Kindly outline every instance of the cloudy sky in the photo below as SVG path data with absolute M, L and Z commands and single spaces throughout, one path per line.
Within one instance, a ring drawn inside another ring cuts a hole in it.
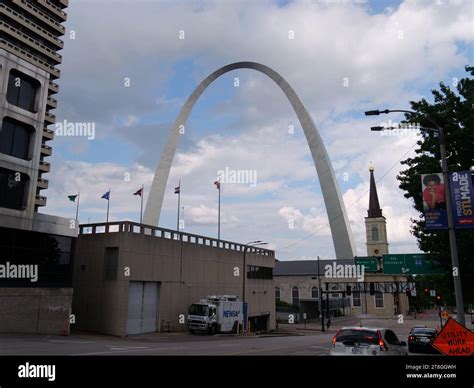
M 335 170 L 360 256 L 366 255 L 364 219 L 367 214 L 369 165 L 373 163 L 392 253 L 418 252 L 417 244 L 410 232 L 410 218 L 418 216 L 399 188 L 396 176 L 401 169 L 400 160 L 412 155 L 417 136 L 411 132 L 395 137 L 369 131 L 370 127 L 400 120 L 401 116 L 364 117 L 364 110 L 389 107 L 396 109 L 409 108 L 409 100 L 431 99 L 431 91 L 441 80 L 450 86 L 465 75 L 464 66 L 473 62 L 473 3 L 469 0 L 294 1 L 230 0 L 192 2 L 128 0 L 75 0 L 69 6 L 61 75 L 57 122 L 88 123 L 95 126 L 95 136 L 56 136 L 53 144 L 52 171 L 49 175 L 48 206 L 42 211 L 67 217 L 74 217 L 75 205 L 66 196 L 81 192 L 80 222 L 105 222 L 107 202 L 100 196 L 111 187 L 110 220 L 139 220 L 140 199 L 132 194 L 144 184 L 146 198 L 167 132 L 186 99 L 201 80 L 221 66 L 238 61 L 258 61 L 278 71 L 294 88 L 313 118 L 323 138 Z M 257 239 L 267 241 L 280 259 L 334 258 L 334 250 L 319 182 L 305 137 L 294 112 L 278 86 L 264 75 L 254 71 L 242 69 L 228 73 L 214 82 L 200 98 L 188 121 L 173 163 L 160 222 L 161 227 L 176 228 L 177 197 L 172 190 L 181 179 L 185 231 L 216 237 L 218 191 L 213 184 L 219 170 L 247 171 L 256 181 L 222 184 L 221 238 L 245 243 Z

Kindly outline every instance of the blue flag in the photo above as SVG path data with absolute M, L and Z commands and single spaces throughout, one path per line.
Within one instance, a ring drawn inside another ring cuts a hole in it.
M 101 198 L 108 200 L 109 200 L 110 193 L 110 189 L 109 191 L 104 194 L 103 194 Z

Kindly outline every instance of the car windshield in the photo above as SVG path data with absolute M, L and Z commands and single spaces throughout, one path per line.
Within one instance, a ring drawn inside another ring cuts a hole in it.
M 208 307 L 205 305 L 197 304 L 193 304 L 190 306 L 189 313 L 190 315 L 207 316 L 208 314 Z
M 424 329 L 418 328 L 413 330 L 413 334 L 430 335 L 435 335 L 435 330 L 433 329 Z
M 343 345 L 363 344 L 375 345 L 378 344 L 378 337 L 375 331 L 360 329 L 345 329 L 340 332 L 336 337 L 336 341 L 345 344 Z

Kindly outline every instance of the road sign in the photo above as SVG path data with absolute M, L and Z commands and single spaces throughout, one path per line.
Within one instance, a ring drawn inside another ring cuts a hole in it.
M 435 297 L 436 295 L 436 290 L 430 290 L 430 295 L 431 297 Z
M 447 311 L 443 311 L 441 314 L 442 318 L 447 319 L 449 318 L 449 313 Z
M 433 342 L 432 346 L 439 350 L 444 354 L 450 356 L 468 356 L 474 354 L 474 333 L 450 317 L 443 328 Z
M 378 270 L 378 261 L 377 257 L 356 257 L 355 256 L 354 261 L 356 265 L 364 265 L 364 272 L 377 272 Z
M 382 260 L 384 274 L 397 275 L 415 275 L 422 274 L 427 275 L 444 274 L 445 272 L 438 260 L 429 260 L 427 254 L 420 253 L 418 254 L 393 254 L 383 255 Z

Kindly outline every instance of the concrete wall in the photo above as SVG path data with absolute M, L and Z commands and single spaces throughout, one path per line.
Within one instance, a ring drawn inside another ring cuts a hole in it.
M 69 326 L 64 324 L 69 321 L 73 292 L 71 288 L 0 288 L 0 332 L 5 333 L 36 333 L 58 335 L 63 334 L 64 329 L 68 330 Z
M 128 287 L 130 281 L 139 281 L 160 282 L 159 322 L 174 331 L 185 329 L 185 325 L 179 322 L 179 314 L 186 314 L 189 305 L 208 295 L 217 294 L 238 295 L 242 300 L 243 288 L 243 252 L 162 238 L 149 235 L 126 232 L 110 232 L 112 233 L 83 234 L 78 237 L 75 255 L 73 312 L 76 316 L 76 328 L 125 337 L 128 311 Z M 270 313 L 270 329 L 275 329 L 275 305 L 273 280 L 246 279 L 246 300 L 249 305 L 249 317 Z M 119 247 L 119 257 L 117 280 L 104 280 L 105 247 Z M 247 265 L 256 265 L 274 268 L 274 257 L 247 253 Z M 126 276 L 126 268 L 130 269 L 130 276 Z M 236 271 L 240 272 L 235 276 Z

